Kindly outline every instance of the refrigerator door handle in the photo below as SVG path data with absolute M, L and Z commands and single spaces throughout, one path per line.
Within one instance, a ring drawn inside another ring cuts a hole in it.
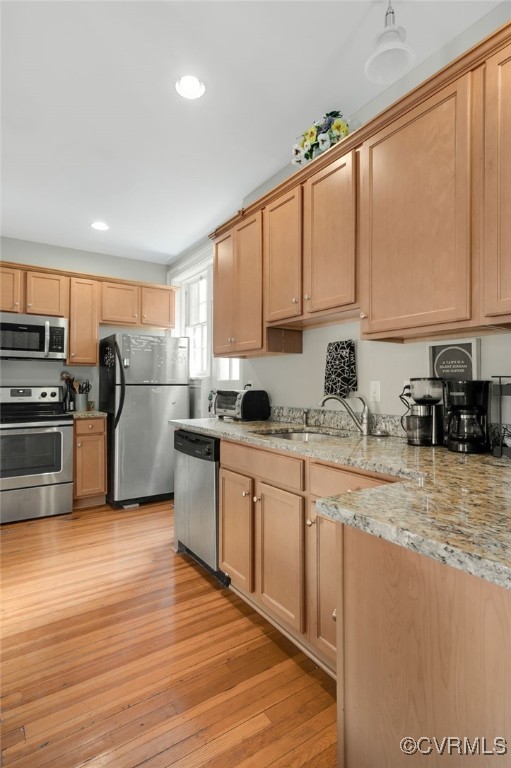
M 116 340 L 115 342 L 115 350 L 119 363 L 120 377 L 121 383 L 120 400 L 118 410 L 115 416 L 114 423 L 114 430 L 117 426 L 124 406 L 126 383 L 125 385 L 125 377 L 123 363 L 119 346 Z

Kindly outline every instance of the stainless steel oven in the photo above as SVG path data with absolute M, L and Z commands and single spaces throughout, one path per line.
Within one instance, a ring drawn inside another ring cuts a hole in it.
M 0 433 L 0 495 L 2 523 L 72 512 L 73 490 L 73 421 L 71 415 L 63 412 L 62 387 L 0 387 L 0 410 L 1 414 Z

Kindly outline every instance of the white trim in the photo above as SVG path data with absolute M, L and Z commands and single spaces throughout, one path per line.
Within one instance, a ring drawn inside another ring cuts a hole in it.
M 197 273 L 204 271 L 213 262 L 213 243 L 208 242 L 193 253 L 188 255 L 171 266 L 167 272 L 167 284 L 179 286 L 183 281 L 187 281 L 194 277 Z

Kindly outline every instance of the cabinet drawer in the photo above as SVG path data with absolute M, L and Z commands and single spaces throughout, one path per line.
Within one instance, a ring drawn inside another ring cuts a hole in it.
M 387 483 L 392 481 L 388 478 L 382 476 L 382 479 L 369 477 L 355 473 L 315 463 L 311 463 L 310 468 L 309 480 L 310 484 L 310 493 L 316 496 L 322 497 L 334 495 L 352 491 L 374 487 Z
M 238 445 L 222 440 L 221 447 L 221 464 L 230 468 L 253 475 L 272 483 L 297 490 L 304 490 L 304 464 L 303 460 L 268 452 L 258 449 Z
M 94 418 L 92 419 L 76 419 L 75 424 L 75 428 L 76 434 L 82 435 L 87 434 L 99 434 L 105 432 L 105 418 Z

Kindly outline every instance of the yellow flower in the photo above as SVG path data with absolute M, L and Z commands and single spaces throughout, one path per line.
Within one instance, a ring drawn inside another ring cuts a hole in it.
M 348 127 L 346 123 L 341 118 L 337 118 L 333 123 L 331 127 L 331 131 L 337 135 L 342 136 L 346 136 L 348 133 Z
M 305 137 L 311 144 L 316 140 L 317 134 L 317 130 L 315 126 L 311 126 L 305 133 Z

